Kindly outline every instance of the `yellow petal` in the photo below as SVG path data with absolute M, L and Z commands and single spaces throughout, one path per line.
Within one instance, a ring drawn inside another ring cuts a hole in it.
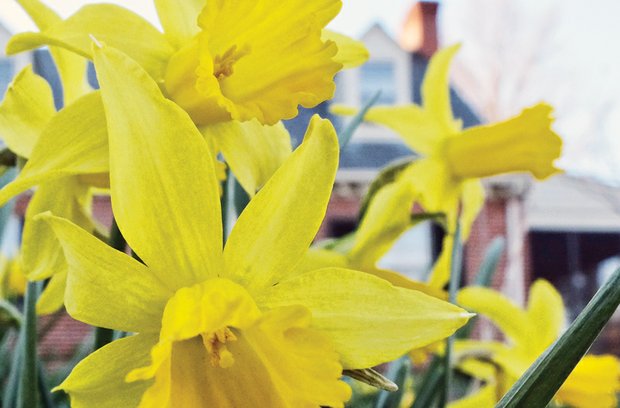
M 281 122 L 273 126 L 263 125 L 256 120 L 244 122 L 233 121 L 207 126 L 202 130 L 205 137 L 214 139 L 231 170 L 245 191 L 252 197 L 259 190 L 290 155 L 292 150 L 290 135 Z
M 163 96 L 157 84 L 136 63 L 120 52 L 110 47 L 95 49 L 95 62 L 107 119 L 110 150 L 110 177 L 113 210 L 121 230 L 130 245 L 146 264 L 162 273 L 174 275 L 177 288 L 190 285 L 221 273 L 222 231 L 218 181 L 216 177 L 212 154 L 202 136 L 185 112 Z
M 313 107 L 332 97 L 335 89 L 333 77 L 343 66 L 332 59 L 337 51 L 336 43 L 321 41 L 321 30 L 339 11 L 342 3 L 338 0 L 319 0 L 315 1 L 291 0 L 284 2 L 277 0 L 261 0 L 253 2 L 236 2 L 208 1 L 197 22 L 202 30 L 196 38 L 170 60 L 166 77 L 166 88 L 172 99 L 189 112 L 195 122 L 202 125 L 230 119 L 245 121 L 254 118 L 265 124 L 274 124 L 283 119 L 290 119 L 297 115 L 298 105 Z
M 447 293 L 443 290 L 425 283 L 413 280 L 406 277 L 399 273 L 388 270 L 376 268 L 360 268 L 361 271 L 376 276 L 389 282 L 393 285 L 398 287 L 415 290 L 443 300 L 447 300 Z
M 67 278 L 67 273 L 66 268 L 63 272 L 55 274 L 49 281 L 45 287 L 38 300 L 37 299 L 36 310 L 37 314 L 44 315 L 53 313 L 59 310 L 64 304 L 64 296 Z
M 485 202 L 485 194 L 483 185 L 480 181 L 475 179 L 473 180 L 467 180 L 462 183 L 461 204 L 461 216 L 460 220 L 461 224 L 461 237 L 464 243 L 468 239 L 473 225 Z
M 566 322 L 565 310 L 562 298 L 559 292 L 547 281 L 540 279 L 533 283 L 530 288 L 527 312 L 528 317 L 536 327 L 536 339 L 538 343 L 538 350 L 544 350 L 561 335 L 563 329 Z
M 185 0 L 181 1 L 173 0 L 154 0 L 155 5 L 159 19 L 163 27 L 167 39 L 175 48 L 179 48 L 185 43 L 191 40 L 192 37 L 200 31 L 197 22 L 197 17 L 205 4 L 205 0 Z
M 51 46 L 49 49 L 55 63 L 62 85 L 64 101 L 64 105 L 67 105 L 91 90 L 87 80 L 87 63 L 85 59 L 59 47 Z M 19 4 L 28 14 L 40 30 L 45 30 L 56 24 L 61 23 L 62 19 L 54 11 L 38 0 L 18 0 Z
M 457 298 L 458 304 L 466 308 L 482 315 L 489 319 L 515 344 L 529 350 L 529 346 L 535 344 L 531 337 L 536 334 L 536 328 L 522 309 L 509 299 L 504 296 L 500 293 L 494 290 L 482 287 L 466 287 L 458 293 Z
M 351 262 L 346 255 L 330 250 L 314 248 L 310 248 L 299 263 L 295 267 L 295 274 L 300 274 L 313 271 L 318 269 L 330 267 L 357 269 L 385 280 L 396 286 L 409 289 L 417 290 L 432 296 L 445 300 L 447 296 L 444 291 L 431 287 L 421 282 L 409 279 L 401 274 L 388 270 L 377 268 L 374 265 L 369 267 L 361 267 Z
M 331 192 L 338 164 L 339 148 L 334 128 L 329 121 L 314 116 L 311 120 L 303 143 L 285 162 L 249 204 L 236 223 L 226 244 L 224 255 L 226 263 L 226 276 L 241 283 L 251 291 L 274 284 L 291 271 L 295 264 L 300 260 L 314 238 L 323 219 Z
M 510 172 L 531 172 L 537 179 L 543 179 L 559 171 L 552 163 L 561 155 L 562 142 L 559 136 L 551 129 L 552 117 L 552 108 L 545 104 L 539 104 L 530 108 L 524 109 L 519 115 L 505 121 L 495 124 L 473 127 L 468 129 L 446 141 L 445 150 L 445 158 L 449 164 L 454 175 L 461 178 L 480 178 Z
M 493 364 L 486 362 L 476 360 L 471 358 L 463 361 L 458 364 L 458 369 L 474 378 L 485 381 L 486 384 L 479 386 L 474 392 L 448 404 L 448 408 L 490 408 L 494 407 L 498 400 L 498 392 L 495 378 L 498 374 L 497 369 Z
M 454 247 L 454 235 L 447 233 L 442 242 L 442 249 L 440 254 L 434 265 L 428 280 L 428 285 L 434 288 L 441 289 L 449 282 L 451 274 L 451 260 Z
M 322 32 L 322 40 L 330 40 L 336 43 L 338 51 L 334 58 L 335 61 L 341 63 L 345 69 L 353 68 L 361 65 L 369 59 L 369 52 L 363 43 L 360 41 L 355 40 L 347 36 L 330 30 L 324 29 Z
M 424 109 L 442 126 L 443 132 L 446 135 L 460 131 L 461 124 L 453 118 L 450 97 L 449 71 L 452 60 L 454 56 L 461 46 L 457 44 L 452 46 L 444 48 L 436 52 L 431 59 L 424 77 L 421 91 Z
M 349 257 L 353 264 L 363 267 L 373 267 L 382 256 L 386 254 L 400 236 L 412 226 L 411 213 L 416 191 L 408 180 L 400 180 L 383 187 L 375 194 L 362 220 L 355 236 L 354 246 L 350 252 Z
M 400 135 L 405 143 L 413 150 L 420 155 L 427 156 L 433 154 L 441 145 L 441 140 L 447 136 L 440 122 L 417 105 L 404 105 L 402 106 L 381 106 L 373 107 L 368 111 L 364 117 L 365 121 L 376 123 L 388 127 Z M 331 113 L 342 115 L 354 115 L 358 110 L 340 105 L 335 105 L 330 108 Z
M 27 13 L 37 26 L 39 29 L 44 30 L 53 25 L 62 21 L 61 17 L 43 3 L 38 0 L 17 0 L 17 2 Z
M 341 406 L 351 393 L 348 387 L 339 380 L 342 368 L 338 362 L 338 356 L 327 338 L 309 326 L 311 321 L 310 313 L 301 306 L 273 309 L 262 315 L 245 288 L 225 279 L 212 279 L 192 287 L 179 290 L 166 306 L 159 344 L 152 349 L 152 361 L 150 365 L 133 371 L 127 376 L 128 382 L 155 378 L 155 383 L 143 396 L 140 407 L 169 405 L 188 407 L 213 406 L 259 406 L 280 407 L 317 406 L 322 405 Z
M 170 298 L 174 289 L 170 289 L 164 279 L 175 279 L 166 275 L 160 276 L 129 256 L 113 249 L 87 232 L 64 219 L 45 213 L 36 218 L 46 222 L 54 231 L 62 245 L 68 266 L 68 276 L 65 300 L 67 311 L 76 319 L 92 325 L 131 332 L 158 331 L 161 323 L 161 318 L 166 301 Z
M 493 408 L 498 401 L 497 394 L 497 386 L 494 384 L 486 384 L 479 387 L 477 390 L 470 394 L 455 401 L 451 402 L 446 406 L 449 408 Z
M 265 289 L 256 300 L 260 307 L 275 307 L 300 304 L 308 308 L 312 313 L 314 327 L 330 335 L 341 358 L 344 368 L 351 369 L 367 368 L 395 359 L 411 349 L 421 347 L 447 337 L 466 323 L 470 315 L 458 307 L 416 291 L 395 287 L 383 280 L 365 273 L 344 269 L 326 268 L 298 276 Z
M 83 7 L 70 17 L 60 23 L 52 25 L 40 33 L 23 33 L 13 36 L 7 45 L 7 54 L 9 55 L 46 45 L 62 47 L 88 58 L 92 57 L 91 49 L 92 37 L 99 41 L 120 49 L 129 55 L 135 60 L 157 80 L 161 80 L 168 59 L 174 50 L 162 33 L 141 17 L 134 13 L 122 7 L 110 4 L 94 4 Z
M 39 183 L 71 175 L 104 173 L 108 171 L 109 163 L 106 123 L 99 92 L 94 92 L 84 96 L 55 115 L 44 130 L 33 150 L 30 158 L 17 178 L 0 191 L 0 203 L 4 203 L 13 196 Z
M 333 250 L 329 250 L 316 248 L 310 248 L 304 255 L 302 259 L 295 267 L 295 273 L 299 274 L 327 267 L 340 267 L 345 268 L 349 267 L 349 262 L 346 256 Z
M 46 125 L 56 112 L 51 88 L 45 80 L 32 72 L 32 67 L 28 66 L 17 75 L 7 91 L 0 107 L 0 134 L 7 147 L 19 156 L 29 158 L 40 135 Z
M 20 255 L 21 268 L 30 280 L 41 280 L 59 273 L 66 273 L 67 266 L 63 254 L 62 249 L 53 231 L 43 223 L 33 221 L 33 217 L 42 212 L 51 211 L 54 215 L 69 219 L 84 229 L 92 231 L 93 226 L 89 219 L 88 209 L 83 208 L 81 204 L 88 192 L 88 187 L 83 185 L 74 177 L 68 177 L 63 179 L 49 182 L 42 185 L 36 190 L 28 206 L 26 213 L 22 238 L 22 245 Z
M 53 390 L 63 390 L 70 395 L 72 408 L 89 408 L 93 407 L 104 408 L 133 407 L 137 406 L 141 396 L 151 382 L 126 383 L 124 380 L 127 373 L 132 369 L 148 362 L 150 348 L 158 340 L 155 335 L 139 334 L 117 340 L 96 351 L 80 362 L 73 370 L 67 379 Z
M 592 355 L 588 355 L 582 359 L 569 376 L 556 395 L 557 400 L 576 408 L 604 407 L 613 408 L 617 407 L 617 394 L 620 389 L 620 362 L 615 356 L 609 355 L 596 356 Z
M 0 296 L 3 298 L 11 298 L 17 296 L 24 296 L 28 281 L 26 277 L 21 270 L 19 263 L 15 260 L 9 260 L 4 256 L 0 254 Z

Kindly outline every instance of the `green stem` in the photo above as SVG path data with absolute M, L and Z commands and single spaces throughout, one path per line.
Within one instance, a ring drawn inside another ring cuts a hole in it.
M 416 390 L 416 396 L 411 408 L 425 408 L 433 406 L 433 402 L 436 400 L 438 392 L 441 388 L 441 384 L 444 377 L 444 364 L 443 366 L 444 359 L 436 355 L 431 362 L 422 380 Z
M 451 303 L 456 303 L 456 295 L 460 285 L 462 268 L 462 243 L 460 238 L 461 230 L 460 222 L 457 219 L 457 224 L 454 233 L 454 243 L 451 256 L 451 260 L 448 300 Z M 452 387 L 452 372 L 451 361 L 454 344 L 455 336 L 453 335 L 447 338 L 444 360 L 444 380 L 443 391 L 440 397 L 440 407 L 446 407 L 450 398 L 450 391 Z
M 33 408 L 38 406 L 38 371 L 36 342 L 37 338 L 36 323 L 36 303 L 39 287 L 39 282 L 28 282 L 25 297 L 24 320 L 24 324 L 22 325 L 20 346 L 23 350 L 22 370 L 20 377 L 18 400 L 17 406 L 21 408 Z
M 121 232 L 115 218 L 113 221 L 110 232 L 110 236 L 108 241 L 108 245 L 113 248 L 120 251 L 125 252 L 127 243 Z M 97 327 L 95 330 L 95 338 L 94 342 L 93 351 L 98 349 L 113 341 L 114 337 L 114 330 L 106 328 Z
M 11 408 L 16 407 L 22 361 L 23 349 L 20 344 L 21 342 L 21 333 L 17 339 L 17 346 L 15 349 L 11 363 L 11 370 L 8 378 L 3 396 L 2 404 L 2 408 Z
M 233 194 L 232 174 L 228 168 L 226 174 L 226 180 L 222 184 L 221 208 L 222 224 L 223 238 L 224 244 L 228 237 L 228 232 L 230 228 L 230 207 L 231 197 Z
M 50 392 L 50 388 L 48 384 L 44 375 L 43 367 L 40 361 L 37 367 L 38 375 L 38 382 L 37 382 L 39 390 L 40 399 L 42 408 L 53 408 L 54 406 Z

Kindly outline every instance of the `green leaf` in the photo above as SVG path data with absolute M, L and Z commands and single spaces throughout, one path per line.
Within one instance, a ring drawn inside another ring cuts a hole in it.
M 434 401 L 437 399 L 438 394 L 441 389 L 441 382 L 444 377 L 444 370 L 443 357 L 435 356 L 429 366 L 422 380 L 416 388 L 415 396 L 416 396 L 411 408 L 425 408 L 433 406 Z
M 22 315 L 16 307 L 6 300 L 0 298 L 0 327 L 11 327 L 20 328 L 22 321 Z
M 563 335 L 542 354 L 500 401 L 496 407 L 503 408 L 532 407 L 544 407 L 553 397 L 580 360 L 586 353 L 602 329 L 613 314 L 620 303 L 620 269 L 618 269 L 600 289 Z
M 500 261 L 505 248 L 505 239 L 499 235 L 487 246 L 483 260 L 480 266 L 473 285 L 480 286 L 489 287 L 491 283 Z
M 406 157 L 406 158 L 395 160 L 382 169 L 370 185 L 367 193 L 362 201 L 361 206 L 360 204 L 359 218 L 362 219 L 370 203 L 374 196 L 382 187 L 395 181 L 399 174 L 407 167 L 417 159 L 414 157 Z
M 357 129 L 362 123 L 366 114 L 371 107 L 377 102 L 381 94 L 381 91 L 377 91 L 373 96 L 363 107 L 351 120 L 345 128 L 340 132 L 338 132 L 338 137 L 340 148 L 342 151 L 350 141 L 353 135 Z

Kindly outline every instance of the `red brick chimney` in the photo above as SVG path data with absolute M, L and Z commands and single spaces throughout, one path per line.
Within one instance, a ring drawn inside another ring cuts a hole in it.
M 436 21 L 437 17 L 438 3 L 434 1 L 417 1 L 411 8 L 402 27 L 399 37 L 399 42 L 402 48 L 408 51 L 418 53 L 428 58 L 437 50 L 438 46 Z

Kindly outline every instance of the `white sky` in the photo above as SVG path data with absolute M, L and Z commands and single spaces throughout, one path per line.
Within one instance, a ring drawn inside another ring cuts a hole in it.
M 406 14 L 406 12 L 414 0 L 344 0 L 343 8 L 339 16 L 329 25 L 333 29 L 355 37 L 361 35 L 366 28 L 378 20 L 384 27 L 393 34 L 397 30 Z M 16 32 L 27 30 L 34 30 L 34 26 L 26 15 L 20 8 L 14 0 L 0 0 L 0 19 L 10 29 Z M 106 0 L 105 2 L 120 4 L 144 16 L 154 24 L 157 20 L 152 0 Z M 44 2 L 58 12 L 61 16 L 65 17 L 71 14 L 85 4 L 92 3 L 101 3 L 101 0 L 44 0 Z

